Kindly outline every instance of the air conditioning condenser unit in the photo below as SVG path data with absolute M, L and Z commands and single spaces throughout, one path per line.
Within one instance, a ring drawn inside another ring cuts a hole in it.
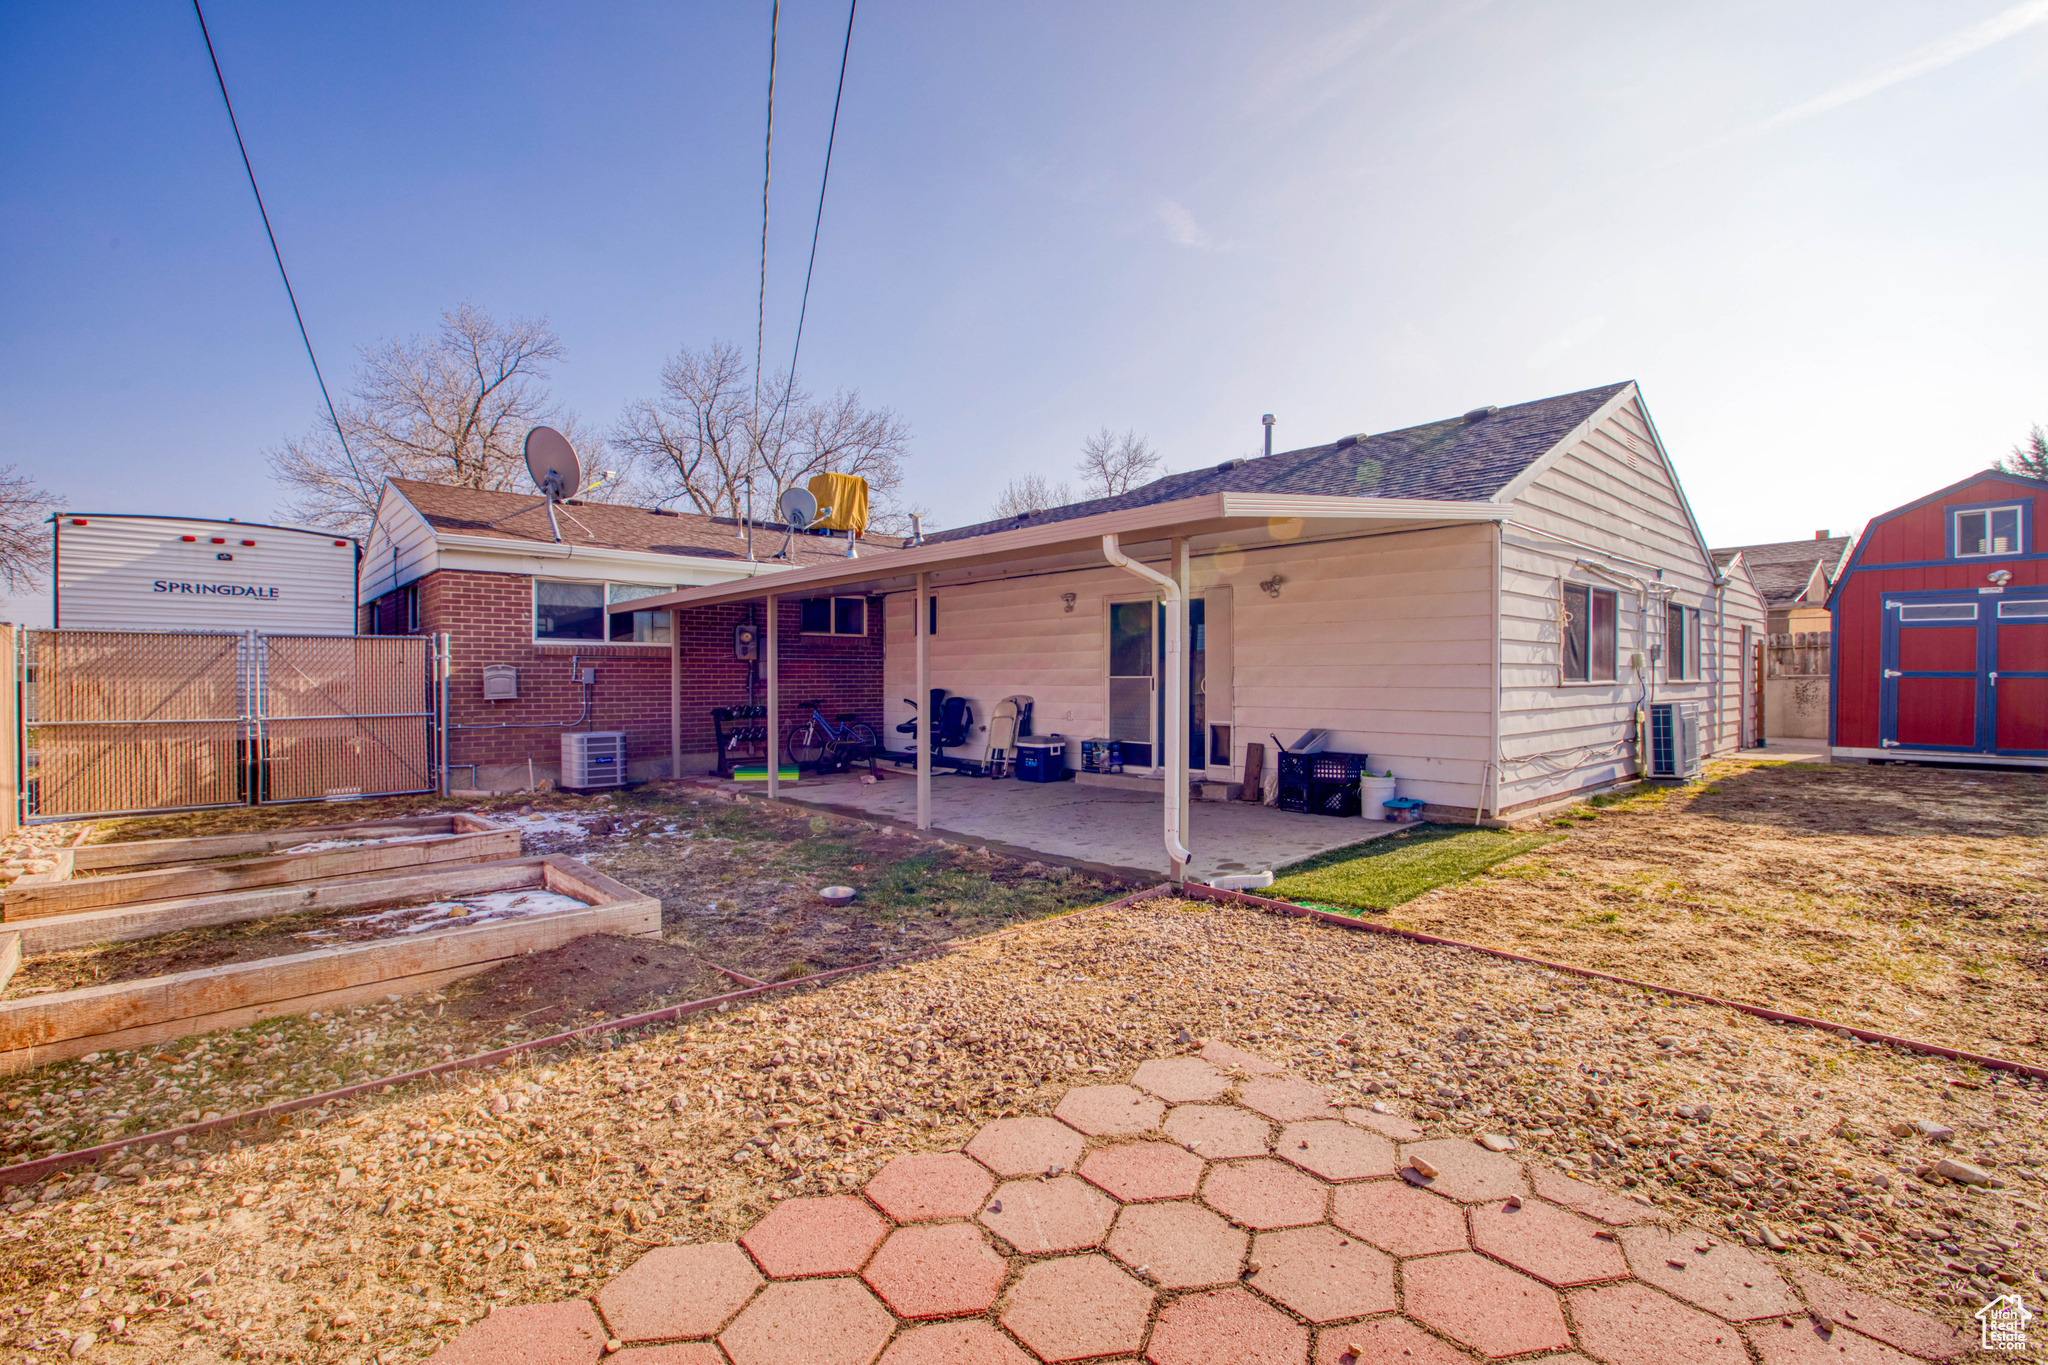
M 624 786 L 626 779 L 626 735 L 620 731 L 565 733 L 561 738 L 561 787 L 578 790 Z
M 1689 703 L 1661 702 L 1652 704 L 1649 709 L 1650 776 L 1655 779 L 1682 780 L 1696 777 L 1702 769 L 1697 708 Z

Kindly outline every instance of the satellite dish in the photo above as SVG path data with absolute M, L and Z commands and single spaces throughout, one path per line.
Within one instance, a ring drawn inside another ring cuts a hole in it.
M 808 527 L 818 514 L 817 500 L 813 494 L 801 487 L 791 487 L 780 494 L 777 505 L 779 515 L 791 529 L 803 529 Z
M 527 467 L 536 485 L 551 501 L 571 496 L 581 487 L 581 472 L 579 460 L 569 441 L 554 428 L 537 425 L 527 433 L 524 444 Z

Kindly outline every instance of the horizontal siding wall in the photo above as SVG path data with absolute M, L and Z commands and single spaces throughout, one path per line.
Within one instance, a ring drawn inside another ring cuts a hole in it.
M 1717 573 L 1690 525 L 1678 487 L 1637 398 L 1630 399 L 1565 452 L 1515 500 L 1514 525 L 1503 530 L 1502 605 L 1502 725 L 1500 806 L 1508 809 L 1636 775 L 1635 711 L 1648 700 L 1694 702 L 1701 716 L 1703 749 L 1730 749 L 1740 741 L 1741 625 L 1764 628 L 1763 606 L 1746 584 L 1716 591 Z M 1616 588 L 1618 608 L 1616 683 L 1563 683 L 1559 612 L 1562 581 Z M 1648 662 L 1652 645 L 1664 646 L 1666 600 L 1701 611 L 1699 680 L 1672 681 L 1665 676 L 1665 662 Z M 1672 590 L 1672 596 L 1647 598 L 1577 566 L 1582 559 Z M 1639 652 L 1646 662 L 1639 674 L 1629 662 Z
M 387 491 L 380 507 L 379 516 L 366 544 L 361 576 L 360 600 L 367 603 L 436 569 L 438 545 L 432 526 L 407 502 L 393 491 Z
M 1234 698 L 1208 697 L 1208 721 L 1234 726 L 1230 770 L 1241 774 L 1246 742 L 1265 744 L 1272 763 L 1270 733 L 1289 741 L 1310 727 L 1331 729 L 1333 748 L 1367 753 L 1403 780 L 1403 791 L 1446 806 L 1471 807 L 1481 798 L 1493 708 L 1490 526 L 1471 526 L 1192 559 L 1192 592 L 1229 587 L 1233 606 Z M 1034 730 L 1074 739 L 1068 764 L 1078 766 L 1078 740 L 1103 734 L 1106 727 L 1106 603 L 1151 596 L 1139 579 L 1105 568 L 1001 582 L 937 587 L 940 629 L 931 642 L 932 684 L 972 700 L 978 731 L 959 755 L 978 758 L 986 743 L 979 730 L 996 701 L 1017 693 L 1035 698 Z M 915 680 L 910 595 L 893 593 L 888 600 L 885 702 L 891 726 L 907 717 Z M 1258 586 L 1278 573 L 1285 580 L 1275 598 Z M 1068 591 L 1077 595 L 1070 614 L 1061 599 Z

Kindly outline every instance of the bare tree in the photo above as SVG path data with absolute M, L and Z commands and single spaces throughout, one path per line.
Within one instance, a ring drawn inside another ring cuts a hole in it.
M 658 396 L 630 403 L 610 435 L 612 447 L 629 461 L 637 490 L 653 501 L 687 500 L 699 513 L 738 517 L 752 507 L 756 518 L 769 519 L 777 492 L 824 472 L 859 475 L 869 483 L 871 526 L 880 532 L 906 520 L 909 509 L 898 504 L 910 436 L 908 423 L 890 408 L 865 406 L 857 391 L 841 389 L 821 400 L 784 372 L 764 377 L 757 408 L 750 368 L 737 346 L 715 341 L 701 351 L 685 347 L 664 363 Z
M 11 592 L 38 587 L 46 581 L 50 557 L 50 534 L 46 519 L 58 500 L 11 464 L 0 468 L 0 579 Z
M 2048 430 L 2037 424 L 2032 427 L 2029 438 L 2025 443 L 2013 446 L 2010 457 L 1994 461 L 1993 468 L 2004 472 L 2024 475 L 2048 481 Z
M 351 397 L 336 407 L 340 428 L 325 423 L 269 452 L 273 475 L 286 487 L 285 514 L 315 525 L 360 532 L 370 524 L 385 478 L 400 477 L 488 490 L 519 488 L 524 482 L 524 434 L 535 424 L 552 424 L 596 454 L 602 443 L 552 403 L 545 383 L 549 367 L 563 358 L 563 346 L 545 318 L 497 320 L 484 310 L 467 303 L 444 314 L 435 336 L 391 339 L 363 348 Z
M 1024 513 L 1041 511 L 1076 501 L 1071 488 L 1064 482 L 1055 483 L 1040 475 L 1027 473 L 1008 483 L 992 509 L 992 516 L 996 518 L 1013 517 Z
M 1089 497 L 1118 496 L 1155 477 L 1163 465 L 1162 457 L 1149 446 L 1145 438 L 1132 428 L 1116 434 L 1106 427 L 1084 440 L 1082 457 L 1076 467 Z

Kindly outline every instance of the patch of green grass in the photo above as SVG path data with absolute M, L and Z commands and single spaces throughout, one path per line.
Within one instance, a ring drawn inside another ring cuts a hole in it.
M 1473 876 L 1500 862 L 1552 842 L 1561 836 L 1464 827 L 1426 826 L 1404 838 L 1388 837 L 1324 854 L 1282 870 L 1267 895 L 1351 911 L 1389 909 L 1435 888 Z

